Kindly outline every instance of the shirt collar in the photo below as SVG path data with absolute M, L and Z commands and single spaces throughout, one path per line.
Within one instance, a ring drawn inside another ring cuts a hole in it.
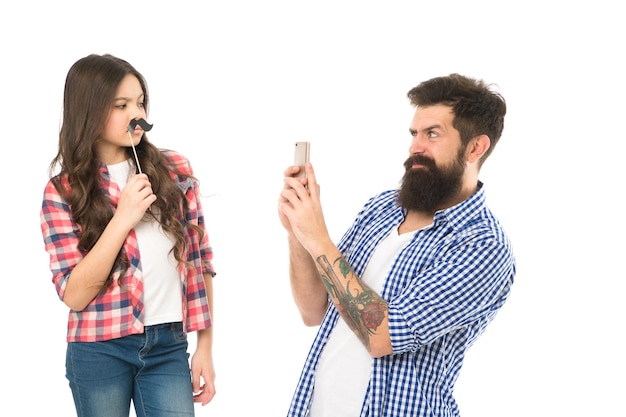
M 434 216 L 434 224 L 438 224 L 447 223 L 453 228 L 457 229 L 464 225 L 475 213 L 483 209 L 485 205 L 485 195 L 483 187 L 483 183 L 479 180 L 477 187 L 477 191 L 465 200 L 451 207 L 436 212 Z

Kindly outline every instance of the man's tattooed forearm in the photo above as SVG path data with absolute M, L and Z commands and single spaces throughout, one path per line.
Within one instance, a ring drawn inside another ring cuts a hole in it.
M 321 256 L 317 259 L 323 282 L 329 294 L 333 299 L 339 312 L 348 325 L 356 334 L 369 351 L 370 347 L 370 337 L 380 325 L 384 319 L 388 304 L 377 294 L 357 278 L 352 269 L 342 256 L 334 261 L 344 279 L 339 278 L 335 272 L 334 265 L 329 262 L 326 256 Z

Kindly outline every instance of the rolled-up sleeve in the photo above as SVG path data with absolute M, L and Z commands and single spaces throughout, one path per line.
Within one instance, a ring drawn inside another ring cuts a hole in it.
M 60 299 L 63 299 L 65 289 L 68 277 L 75 266 L 79 263 L 83 256 L 78 249 L 80 227 L 72 220 L 70 207 L 61 197 L 53 183 L 49 181 L 45 187 L 40 214 L 40 221 L 42 234 L 46 251 L 50 258 L 50 269 L 52 273 L 52 280 Z

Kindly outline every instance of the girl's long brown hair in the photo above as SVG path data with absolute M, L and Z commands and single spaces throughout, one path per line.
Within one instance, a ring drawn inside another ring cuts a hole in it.
M 125 76 L 132 74 L 138 79 L 144 94 L 144 107 L 148 112 L 149 96 L 146 82 L 143 76 L 126 61 L 108 54 L 102 55 L 92 54 L 77 61 L 69 70 L 65 84 L 62 125 L 60 130 L 58 152 L 50 164 L 50 175 L 57 190 L 70 207 L 73 218 L 81 229 L 78 248 L 83 254 L 88 252 L 96 243 L 114 214 L 115 206 L 101 188 L 102 177 L 100 171 L 101 162 L 97 158 L 95 144 L 102 135 L 117 88 Z M 191 177 L 168 165 L 160 150 L 148 141 L 145 132 L 140 142 L 135 148 L 142 171 L 149 176 L 154 194 L 158 197 L 151 207 L 151 213 L 159 213 L 155 218 L 161 224 L 164 231 L 175 240 L 173 252 L 177 262 L 187 263 L 184 258 L 185 240 L 185 227 L 192 227 L 202 237 L 202 229 L 184 221 L 189 210 L 183 192 L 170 175 L 171 171 L 184 178 Z M 122 247 L 107 280 L 102 288 L 104 292 L 113 282 L 113 272 L 120 270 L 120 281 L 128 267 L 128 259 Z M 66 175 L 71 189 L 66 190 L 61 180 Z M 130 146 L 126 150 L 128 158 L 133 157 Z M 59 172 L 54 174 L 58 166 Z

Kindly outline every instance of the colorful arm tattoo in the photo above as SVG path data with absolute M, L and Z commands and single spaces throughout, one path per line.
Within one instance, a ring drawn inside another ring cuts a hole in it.
M 368 350 L 370 350 L 370 337 L 384 320 L 387 309 L 387 303 L 375 292 L 358 279 L 355 273 L 343 257 L 337 258 L 333 264 L 338 264 L 338 269 L 344 279 L 339 278 L 335 272 L 334 265 L 330 263 L 326 256 L 319 256 L 317 260 L 322 279 L 327 291 L 333 300 L 340 314 L 349 326 L 355 333 Z M 353 290 L 349 288 L 353 283 Z

